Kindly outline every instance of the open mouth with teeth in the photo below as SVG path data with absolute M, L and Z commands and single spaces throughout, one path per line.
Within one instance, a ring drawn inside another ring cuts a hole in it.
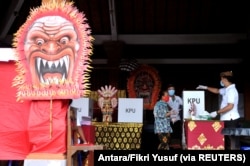
M 70 63 L 69 56 L 67 55 L 57 60 L 50 61 L 42 58 L 41 57 L 37 57 L 35 61 L 36 71 L 38 76 L 41 83 L 48 84 L 59 84 L 59 82 L 63 82 L 67 79 L 69 70 L 69 65 Z
M 142 98 L 143 98 L 143 102 L 146 103 L 150 103 L 151 102 L 150 98 L 151 100 L 151 93 L 149 92 L 139 92 L 139 97 Z

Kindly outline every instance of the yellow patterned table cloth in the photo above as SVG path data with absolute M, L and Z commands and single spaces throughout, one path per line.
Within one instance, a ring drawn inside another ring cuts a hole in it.
M 114 123 L 96 122 L 92 122 L 92 125 L 95 126 L 95 143 L 101 145 L 105 145 L 107 148 L 107 150 L 139 150 L 141 147 L 141 137 L 143 124 L 141 123 Z

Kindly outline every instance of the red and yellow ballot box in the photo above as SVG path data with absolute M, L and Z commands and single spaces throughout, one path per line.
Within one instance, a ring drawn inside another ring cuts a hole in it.
M 186 120 L 184 123 L 185 134 L 186 140 L 187 149 L 190 150 L 224 150 L 224 135 L 220 133 L 222 132 L 221 131 L 224 127 L 224 122 L 218 121 L 214 121 L 196 120 Z

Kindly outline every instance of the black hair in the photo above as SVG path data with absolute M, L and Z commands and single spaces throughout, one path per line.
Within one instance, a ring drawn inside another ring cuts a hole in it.
M 158 101 L 159 100 L 163 97 L 162 96 L 166 95 L 164 94 L 169 92 L 166 90 L 161 90 L 158 97 Z
M 173 84 L 168 84 L 167 89 L 171 87 L 175 88 L 175 85 Z
M 220 77 L 227 79 L 230 83 L 234 83 L 235 82 L 234 78 L 233 73 L 232 71 L 224 71 L 226 72 L 221 72 L 220 75 Z

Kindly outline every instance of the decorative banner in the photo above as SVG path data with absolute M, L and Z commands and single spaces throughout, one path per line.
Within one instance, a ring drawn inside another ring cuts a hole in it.
M 184 124 L 186 137 L 186 141 L 188 150 L 224 150 L 224 135 L 220 133 L 224 127 L 224 122 L 218 121 L 194 121 L 190 120 L 192 121 L 185 121 Z
M 128 80 L 127 84 L 128 94 L 129 98 L 143 98 L 143 107 L 144 109 L 153 110 L 153 108 L 154 106 L 157 101 L 159 93 L 161 89 L 161 85 L 160 78 L 156 69 L 148 65 L 141 65 L 141 66 L 132 72 Z
M 51 1 L 50 3 L 43 3 L 41 6 L 31 10 L 30 14 L 25 23 L 20 27 L 13 40 L 13 46 L 15 49 L 15 55 L 17 58 L 16 64 L 18 73 L 13 82 L 13 86 L 17 86 L 18 90 L 17 95 L 18 100 L 26 99 L 30 100 L 51 99 L 60 99 L 77 98 L 84 96 L 88 93 L 89 82 L 90 63 L 91 61 L 90 56 L 92 53 L 92 45 L 93 37 L 90 35 L 91 31 L 84 14 L 79 12 L 77 8 L 74 7 L 72 2 L 59 3 L 55 1 Z

